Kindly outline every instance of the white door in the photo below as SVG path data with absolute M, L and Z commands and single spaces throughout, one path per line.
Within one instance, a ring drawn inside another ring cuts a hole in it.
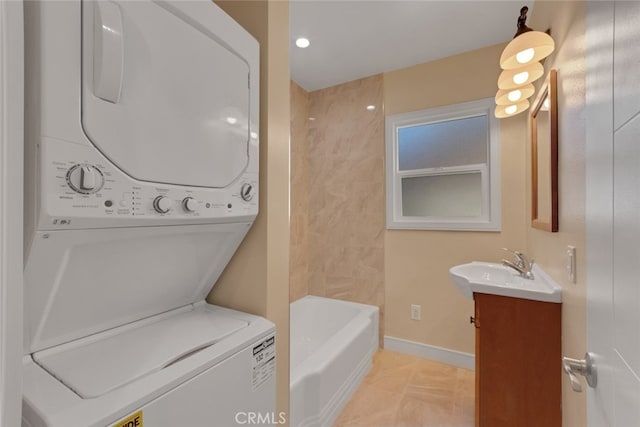
M 596 388 L 588 390 L 588 426 L 593 427 L 627 427 L 638 426 L 640 422 L 640 1 L 615 1 L 611 2 L 588 2 L 587 25 L 587 274 L 587 348 L 595 357 L 598 376 Z
M 20 422 L 22 385 L 21 374 L 22 340 L 22 215 L 23 137 L 23 10 L 21 1 L 0 1 L 0 426 L 18 426 Z

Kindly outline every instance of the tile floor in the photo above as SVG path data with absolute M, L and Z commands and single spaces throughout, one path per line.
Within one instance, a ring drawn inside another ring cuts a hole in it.
M 333 427 L 474 427 L 474 372 L 409 355 L 386 350 L 379 350 L 374 357 L 372 368 L 336 421 Z

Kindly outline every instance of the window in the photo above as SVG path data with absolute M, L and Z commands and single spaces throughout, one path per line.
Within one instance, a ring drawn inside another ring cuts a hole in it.
M 492 113 L 494 105 L 493 98 L 386 117 L 387 223 L 387 228 L 416 229 L 499 231 L 501 226 L 499 134 L 499 123 Z

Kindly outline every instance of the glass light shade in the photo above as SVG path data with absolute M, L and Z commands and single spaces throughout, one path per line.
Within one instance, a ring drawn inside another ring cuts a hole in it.
M 509 70 L 521 67 L 530 63 L 537 62 L 549 56 L 555 50 L 555 44 L 553 38 L 549 35 L 543 32 L 537 31 L 528 31 L 514 38 L 505 48 L 501 56 L 500 61 L 501 68 L 505 70 Z
M 525 111 L 529 108 L 530 104 L 528 100 L 526 99 L 519 102 L 506 105 L 497 105 L 494 113 L 497 118 L 506 118 L 514 116 Z
M 535 88 L 531 83 L 526 85 L 509 90 L 498 90 L 495 99 L 496 105 L 509 105 L 528 98 L 535 93 Z M 516 97 L 517 94 L 520 97 Z
M 544 68 L 540 63 L 536 62 L 520 68 L 502 71 L 498 79 L 498 88 L 504 90 L 512 90 L 528 84 L 540 78 L 544 73 Z
M 531 62 L 535 54 L 535 49 L 533 48 L 528 48 L 522 51 L 521 51 L 516 54 L 516 61 L 521 64 L 525 65 L 530 62 Z

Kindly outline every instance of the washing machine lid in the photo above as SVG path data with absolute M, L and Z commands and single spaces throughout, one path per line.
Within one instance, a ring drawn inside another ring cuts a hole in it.
M 249 223 L 184 226 L 75 230 L 36 233 L 32 243 L 24 274 L 25 334 L 25 355 L 96 334 L 204 300 L 218 279 L 248 230 Z
M 197 307 L 190 306 L 176 313 L 168 313 L 158 319 L 151 319 L 104 333 L 65 345 L 34 353 L 33 359 L 52 375 L 83 398 L 96 398 L 141 378 L 159 371 L 217 343 L 249 326 L 249 322 L 211 310 L 205 304 Z
M 111 1 L 83 1 L 83 22 L 82 125 L 85 133 L 96 148 L 125 173 L 138 180 L 169 184 L 221 188 L 233 182 L 247 167 L 249 144 L 252 132 L 256 135 L 257 129 L 252 129 L 250 106 L 250 63 L 254 64 L 248 52 L 241 52 L 232 46 L 244 46 L 248 37 L 255 47 L 253 54 L 258 55 L 257 43 L 246 33 L 218 28 L 215 15 L 194 17 L 175 9 L 181 7 L 180 2 L 170 7 L 163 2 Z M 236 44 L 232 37 L 244 39 Z

